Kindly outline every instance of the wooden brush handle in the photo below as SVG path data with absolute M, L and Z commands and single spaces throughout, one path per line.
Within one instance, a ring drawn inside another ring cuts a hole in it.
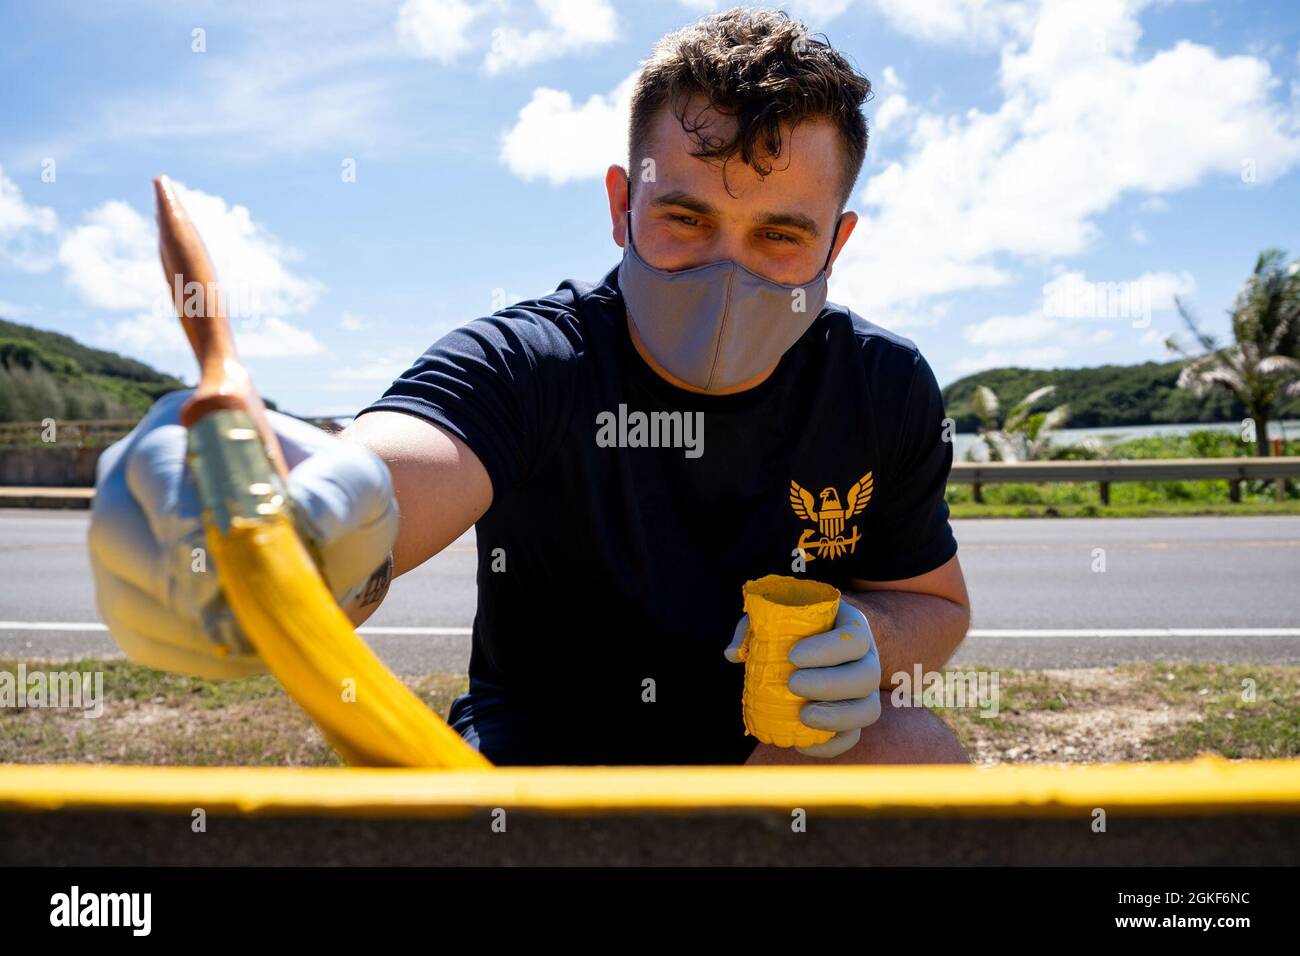
M 164 272 L 180 320 L 201 369 L 197 390 L 181 411 L 181 423 L 189 427 L 215 409 L 235 409 L 247 412 L 258 430 L 275 471 L 284 479 L 289 473 L 278 442 L 267 419 L 265 407 L 237 356 L 233 335 L 225 310 L 214 268 L 203 241 L 166 175 L 154 179 L 161 258 Z

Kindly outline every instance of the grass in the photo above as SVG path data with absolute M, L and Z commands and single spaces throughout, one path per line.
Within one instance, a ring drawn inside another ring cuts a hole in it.
M 343 764 L 308 717 L 270 675 L 230 681 L 210 681 L 157 671 L 117 659 L 81 659 L 61 662 L 25 661 L 28 675 L 35 671 L 73 671 L 103 674 L 103 715 L 92 720 L 75 711 L 44 708 L 0 709 L 0 763 L 103 763 L 210 766 L 224 765 L 339 766 Z M 466 676 L 436 673 L 405 681 L 428 706 L 445 718 L 452 700 L 468 686 Z M 0 659 L 0 671 L 16 673 L 17 661 Z
M 1092 501 L 1052 503 L 991 503 L 990 488 L 985 489 L 986 504 L 974 504 L 968 497 L 954 496 L 949 505 L 951 517 L 960 519 L 981 518 L 1124 518 L 1198 516 L 1207 515 L 1238 516 L 1300 515 L 1300 499 L 1283 502 L 1263 501 L 1237 503 L 1204 501 L 1165 502 L 1116 504 L 1112 484 L 1112 505 L 1104 506 L 1097 503 L 1095 494 Z
M 1135 664 L 1111 668 L 1035 671 L 998 670 L 998 715 L 986 718 L 975 708 L 933 708 L 955 732 L 977 763 L 1154 761 L 1190 759 L 1207 753 L 1233 759 L 1272 759 L 1300 757 L 1300 667 L 1275 665 Z M 1254 687 L 1254 700 L 1244 698 L 1245 687 Z M 972 666 L 965 669 L 993 673 L 992 669 Z
M 1144 664 L 1107 668 L 1039 671 L 997 670 L 998 715 L 982 718 L 978 709 L 933 708 L 958 735 L 976 763 L 1100 762 L 1186 759 L 1208 753 L 1230 758 L 1283 758 L 1300 756 L 1300 667 L 1264 665 L 1180 665 Z M 27 671 L 103 672 L 104 712 L 99 719 L 88 719 L 73 711 L 35 708 L 0 710 L 0 763 L 101 763 L 179 765 L 341 766 L 311 721 L 269 676 L 214 682 L 159 672 L 121 660 L 83 659 L 72 662 L 26 661 Z M 445 718 L 452 700 L 466 689 L 467 677 L 457 674 L 433 673 L 405 680 L 429 707 Z M 0 659 L 0 671 L 16 673 L 17 661 Z M 1244 699 L 1243 689 L 1254 686 L 1254 700 Z M 964 670 L 995 671 L 971 665 Z

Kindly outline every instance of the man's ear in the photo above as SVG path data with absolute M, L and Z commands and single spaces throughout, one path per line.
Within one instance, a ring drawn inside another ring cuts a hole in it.
M 625 246 L 627 239 L 627 221 L 626 210 L 628 206 L 628 171 L 619 164 L 612 164 L 607 170 L 605 180 L 611 217 L 613 241 L 621 248 Z
M 858 223 L 859 218 L 856 212 L 849 210 L 842 214 L 839 221 L 837 233 L 830 254 L 826 269 L 828 279 L 832 273 L 835 261 Z

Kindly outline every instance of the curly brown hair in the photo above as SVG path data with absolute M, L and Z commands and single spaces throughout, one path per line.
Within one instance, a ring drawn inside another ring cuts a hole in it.
M 783 147 L 781 129 L 813 117 L 825 117 L 837 126 L 844 145 L 843 180 L 841 184 L 840 211 L 846 206 L 864 161 L 869 136 L 861 107 L 871 95 L 871 83 L 824 40 L 812 39 L 803 23 L 782 12 L 738 7 L 705 18 L 663 37 L 643 65 L 631 99 L 629 134 L 630 170 L 647 142 L 655 116 L 663 105 L 670 105 L 683 128 L 699 144 L 691 155 L 701 159 L 722 161 L 725 186 L 727 160 L 737 155 L 763 177 L 773 169 L 764 157 L 780 157 Z M 709 108 L 737 119 L 736 132 L 730 140 L 702 132 L 703 124 L 685 116 L 690 98 L 696 94 L 706 97 Z

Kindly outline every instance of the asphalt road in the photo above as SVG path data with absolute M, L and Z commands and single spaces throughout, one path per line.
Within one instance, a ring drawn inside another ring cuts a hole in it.
M 1235 518 L 974 520 L 954 522 L 974 607 L 973 630 L 953 661 L 1012 667 L 1083 667 L 1144 660 L 1300 663 L 1300 516 Z M 117 652 L 98 622 L 85 547 L 88 513 L 0 509 L 0 657 L 52 658 Z M 362 632 L 390 666 L 402 673 L 466 670 L 475 604 L 473 531 L 441 554 L 394 583 L 390 596 Z

